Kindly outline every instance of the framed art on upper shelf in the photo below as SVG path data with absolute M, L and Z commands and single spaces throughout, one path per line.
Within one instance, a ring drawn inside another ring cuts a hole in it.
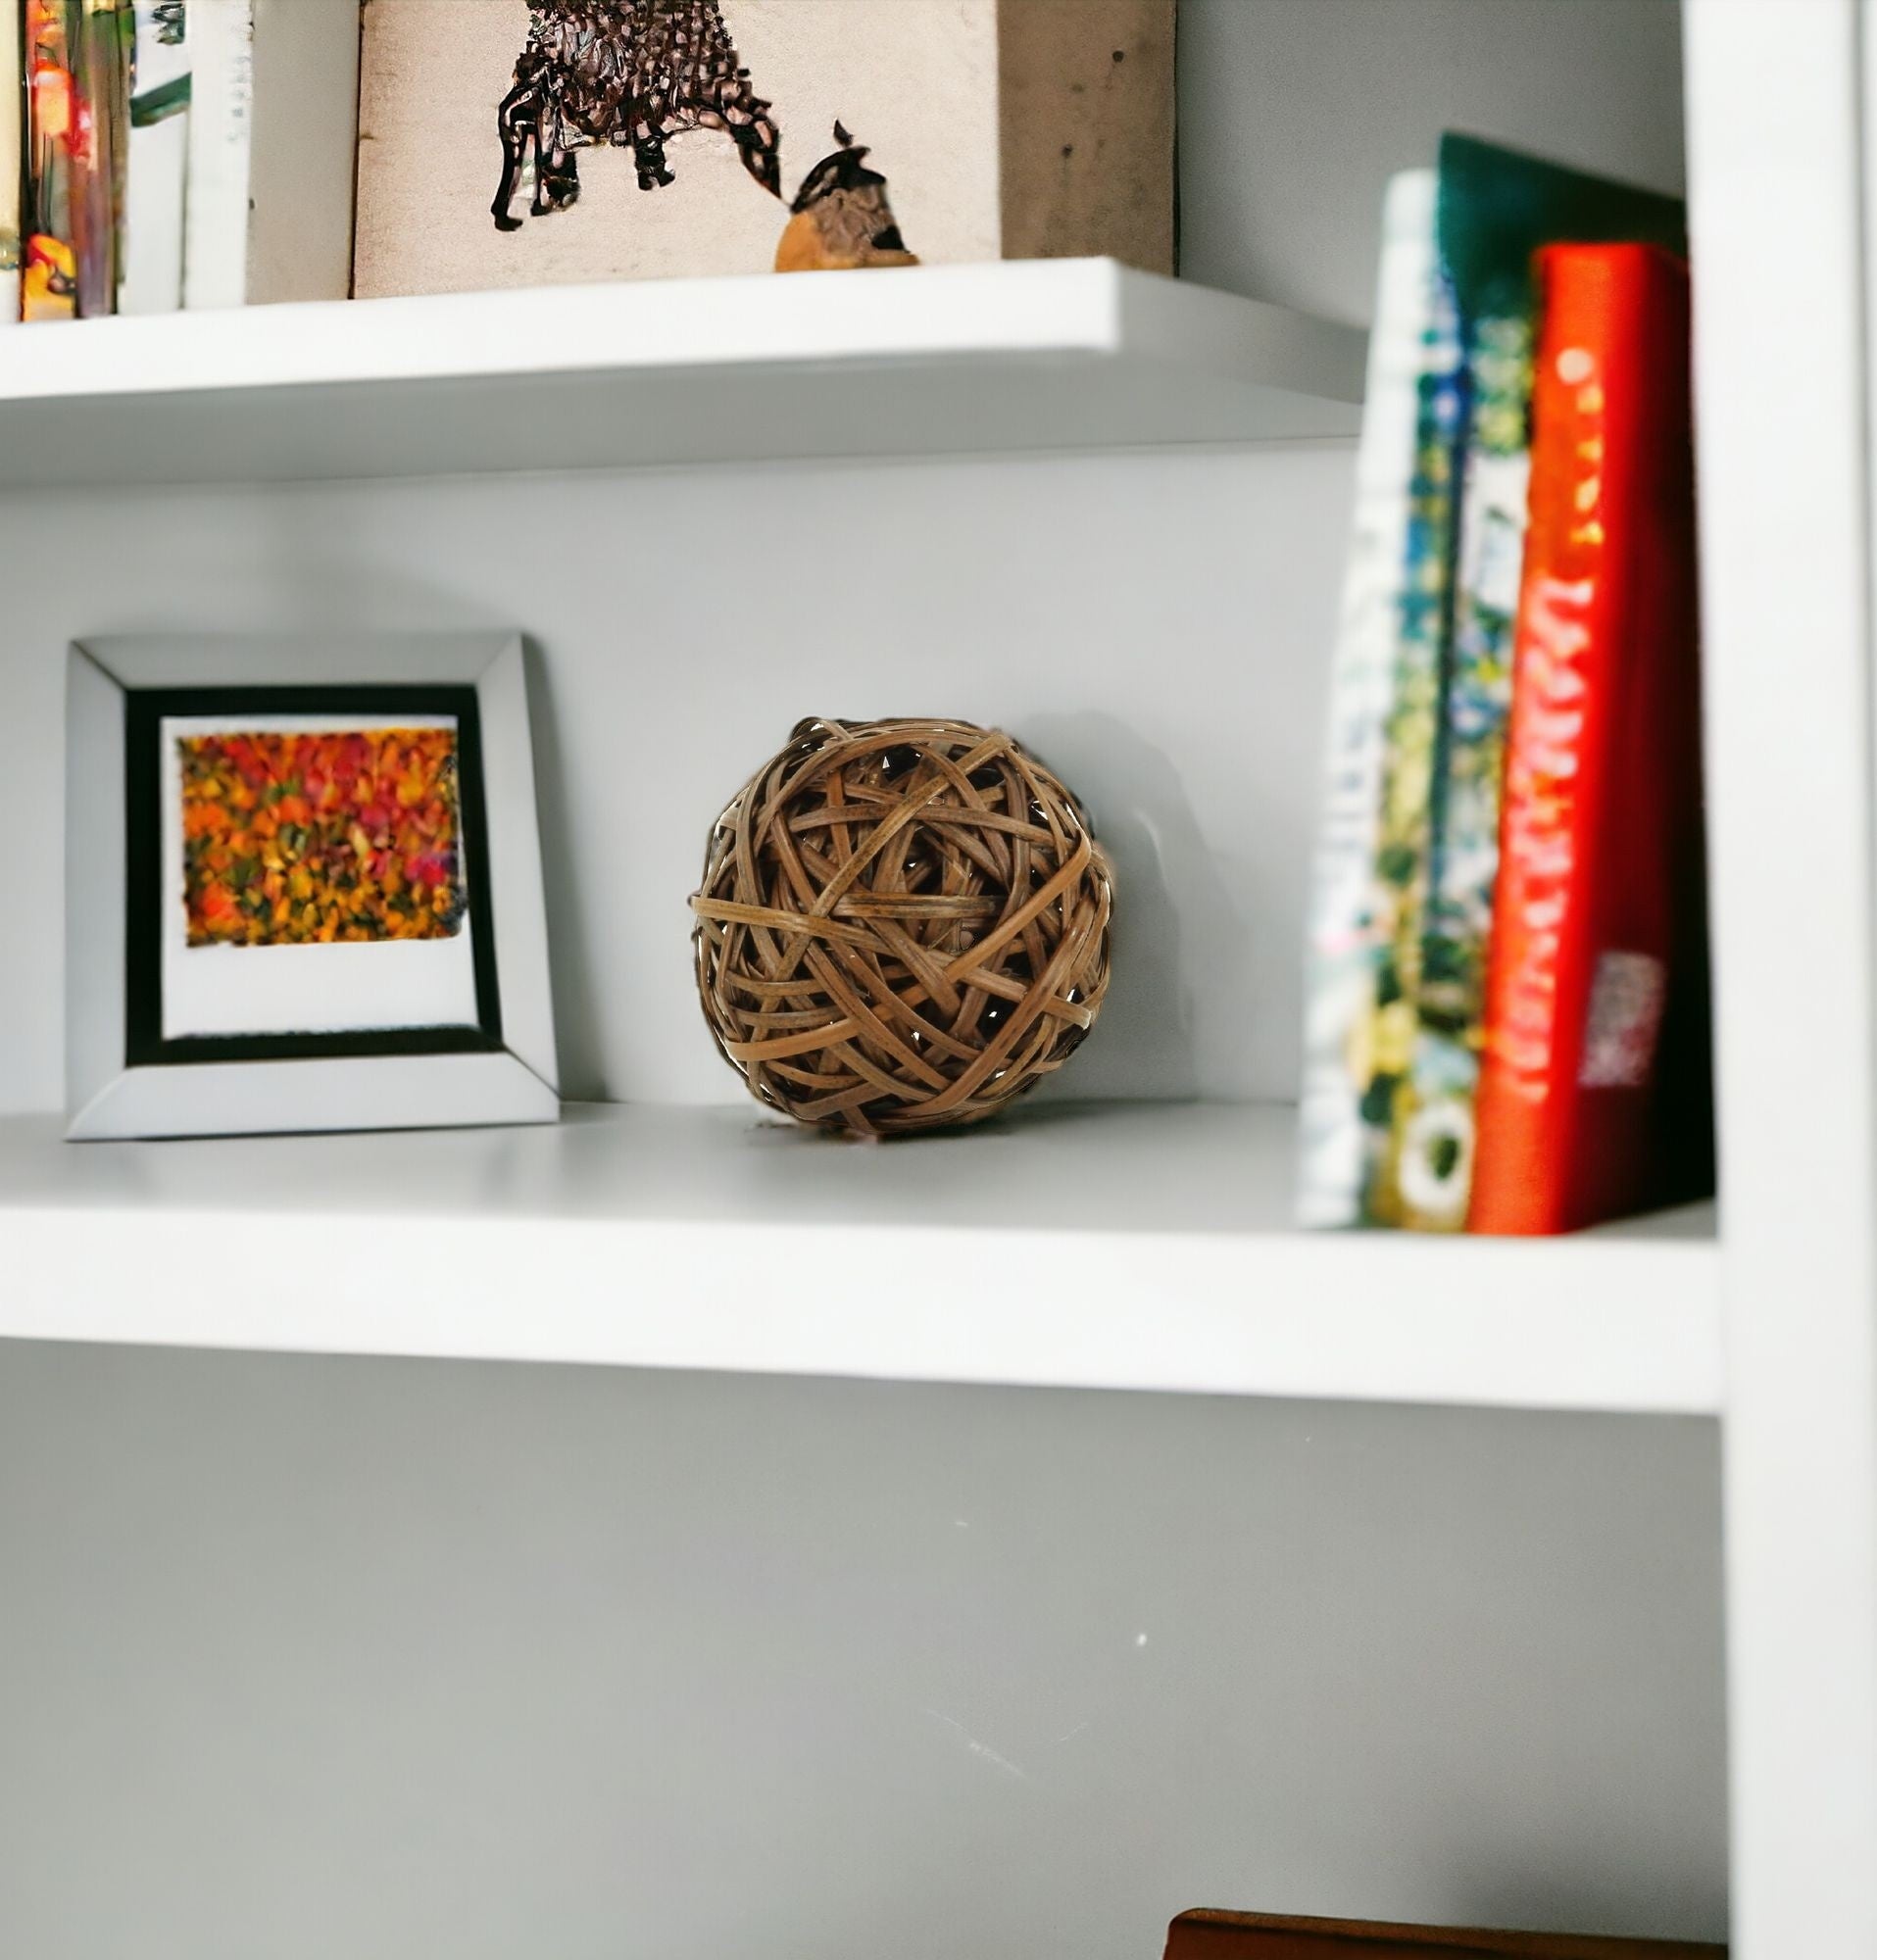
M 545 917 L 522 649 L 514 635 L 466 634 L 386 638 L 124 638 L 75 643 L 67 656 L 67 1135 L 87 1139 L 555 1121 L 559 1111 Z
M 1017 258 L 1107 256 L 1162 274 L 1174 270 L 1175 0 L 372 0 L 362 24 L 354 288 L 357 298 L 592 281 L 970 263 Z

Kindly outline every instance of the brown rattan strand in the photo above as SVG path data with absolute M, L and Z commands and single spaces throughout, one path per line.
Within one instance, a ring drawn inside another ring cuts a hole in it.
M 913 719 L 852 723 L 815 719 L 799 723 L 787 747 L 753 777 L 713 827 L 702 888 L 692 899 L 697 981 L 707 1020 L 721 1053 L 765 1104 L 805 1121 L 872 1137 L 971 1122 L 990 1116 L 1064 1063 L 1094 1024 L 1109 984 L 1112 872 L 1074 795 L 1010 736 L 959 721 Z

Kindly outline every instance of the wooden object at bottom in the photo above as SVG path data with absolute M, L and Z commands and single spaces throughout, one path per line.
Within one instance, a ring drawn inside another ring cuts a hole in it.
M 1181 1915 L 1170 1927 L 1164 1960 L 1440 1960 L 1440 1956 L 1488 1956 L 1488 1960 L 1725 1960 L 1725 1946 L 1649 1939 L 1554 1935 L 1200 1910 Z

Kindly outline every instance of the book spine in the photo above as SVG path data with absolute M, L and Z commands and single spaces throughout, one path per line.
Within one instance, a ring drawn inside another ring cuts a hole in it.
M 123 232 L 123 199 L 127 162 L 129 74 L 133 56 L 133 23 L 129 0 L 67 0 L 67 37 L 74 78 L 72 240 L 76 270 L 78 317 L 103 318 L 116 312 Z
M 1385 728 L 1393 697 L 1408 597 L 1410 500 L 1423 390 L 1441 360 L 1443 294 L 1436 241 L 1436 182 L 1431 171 L 1394 177 L 1386 196 L 1377 296 L 1369 352 L 1352 533 L 1333 665 L 1324 812 L 1314 865 L 1307 972 L 1298 1218 L 1306 1226 L 1346 1226 L 1360 1222 L 1375 1132 L 1364 1119 L 1361 1057 L 1375 1011 L 1382 916 L 1372 900 L 1385 762 Z
M 1477 1232 L 1533 1233 L 1570 1229 L 1644 1203 L 1703 1113 L 1690 1101 L 1657 1135 L 1656 1049 L 1669 1000 L 1704 999 L 1702 948 L 1677 942 L 1690 885 L 1700 886 L 1700 780 L 1686 270 L 1667 254 L 1637 246 L 1569 246 L 1540 254 L 1546 309 L 1535 391 L 1530 541 L 1517 619 L 1515 683 L 1505 782 L 1498 926 L 1487 988 L 1484 1055 L 1477 1095 L 1478 1150 L 1468 1224 Z
M 77 286 L 73 219 L 73 147 L 77 106 L 65 0 L 25 0 L 26 101 L 26 146 L 24 170 L 23 254 L 21 318 L 30 322 L 75 318 Z
M 253 118 L 254 18 L 252 0 L 188 0 L 188 18 L 192 64 L 192 88 L 187 139 L 187 188 L 182 303 L 189 309 L 238 306 L 247 302 Z
M 1353 1064 L 1360 1087 L 1364 1160 L 1363 1222 L 1402 1223 L 1399 1143 L 1404 1101 L 1411 1092 L 1410 1070 L 1422 979 L 1422 934 L 1434 861 L 1434 806 L 1446 650 L 1451 632 L 1459 444 L 1465 416 L 1466 377 L 1458 313 L 1444 259 L 1437 250 L 1433 307 L 1424 332 L 1423 368 L 1418 378 L 1392 686 L 1384 724 L 1381 795 L 1368 885 L 1375 949 L 1373 995 L 1352 1037 Z
M 93 92 L 97 77 L 90 26 L 84 0 L 65 0 L 65 44 L 68 51 L 72 106 L 68 140 L 70 239 L 73 254 L 76 316 L 95 317 L 109 311 L 105 303 L 109 223 L 100 182 L 101 152 L 108 147 L 108 132 L 100 128 Z
M 1474 1106 L 1497 873 L 1506 727 L 1510 706 L 1514 628 L 1526 536 L 1533 321 L 1529 312 L 1474 319 L 1467 330 L 1468 409 L 1452 634 L 1433 784 L 1433 850 L 1424 921 L 1410 1083 L 1397 1104 L 1397 1174 L 1401 1223 L 1419 1230 L 1458 1230 L 1465 1222 L 1475 1146 Z
M 25 106 L 28 81 L 23 6 L 11 0 L 0 6 L 0 76 L 14 76 L 16 84 L 0 89 L 0 157 L 9 160 L 11 167 L 0 171 L 0 325 L 18 322 L 21 313 L 21 277 L 23 251 L 23 170 L 19 167 L 25 156 Z
M 126 315 L 173 312 L 181 306 L 191 72 L 184 0 L 134 0 L 135 44 L 129 111 L 127 197 L 123 271 L 118 304 Z

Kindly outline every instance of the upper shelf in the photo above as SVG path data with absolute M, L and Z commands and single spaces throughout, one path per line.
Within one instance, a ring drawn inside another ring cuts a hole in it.
M 0 1121 L 0 1336 L 534 1360 L 966 1382 L 1615 1410 L 1712 1412 L 1720 1397 L 1718 1261 L 1707 1208 L 1557 1241 L 1433 1240 L 1399 1234 L 1302 1235 L 1289 1229 L 1295 1112 L 1282 1108 L 1198 1104 L 1041 1105 L 979 1131 L 867 1147 L 804 1134 L 740 1108 L 573 1107 L 558 1128 L 66 1146 L 52 1117 Z
M 0 331 L 0 488 L 317 479 L 1318 437 L 1353 433 L 1359 417 L 1365 336 L 1358 330 L 1094 260 L 583 286 L 125 318 Z

